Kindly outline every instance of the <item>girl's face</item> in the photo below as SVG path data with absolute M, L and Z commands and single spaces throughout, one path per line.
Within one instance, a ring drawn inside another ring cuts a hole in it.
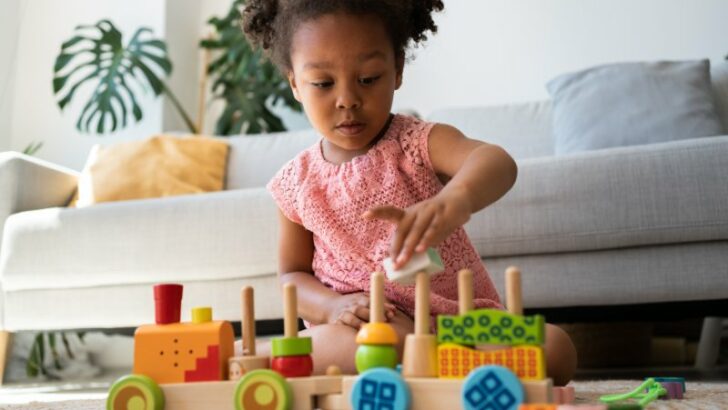
M 302 23 L 294 33 L 291 44 L 291 61 L 292 69 L 288 76 L 295 98 L 302 103 L 305 111 L 314 128 L 325 137 L 325 152 L 327 159 L 338 162 L 348 160 L 366 151 L 387 123 L 395 90 L 401 85 L 403 61 L 396 61 L 393 48 L 383 24 L 375 16 L 354 16 L 342 13 L 324 16 Z

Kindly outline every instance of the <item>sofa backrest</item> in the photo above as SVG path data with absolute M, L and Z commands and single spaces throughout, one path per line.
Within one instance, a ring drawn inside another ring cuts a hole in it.
M 291 159 L 298 153 L 315 143 L 319 138 L 313 129 L 307 130 L 255 135 L 238 136 L 226 138 L 230 145 L 226 182 L 226 189 L 238 189 L 264 186 L 287 161 Z
M 722 121 L 725 133 L 728 133 L 728 61 L 720 61 L 719 63 L 711 62 L 711 81 L 718 113 Z
M 515 158 L 520 159 L 553 155 L 554 149 L 554 142 L 551 124 L 552 109 L 550 100 L 494 106 L 443 109 L 435 111 L 429 116 L 427 120 L 448 124 L 457 128 L 469 137 L 501 146 Z

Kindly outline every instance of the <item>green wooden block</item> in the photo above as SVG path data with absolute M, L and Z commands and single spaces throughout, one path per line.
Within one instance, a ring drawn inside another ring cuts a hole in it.
M 466 345 L 486 344 L 509 345 L 543 345 L 545 338 L 544 318 L 540 315 L 526 316 L 515 315 L 504 311 L 493 309 L 480 309 L 469 312 L 464 315 L 438 315 L 438 343 L 449 342 Z
M 311 337 L 300 337 L 290 338 L 281 337 L 271 339 L 271 354 L 273 357 L 290 356 L 297 356 L 308 355 L 312 353 L 312 342 Z

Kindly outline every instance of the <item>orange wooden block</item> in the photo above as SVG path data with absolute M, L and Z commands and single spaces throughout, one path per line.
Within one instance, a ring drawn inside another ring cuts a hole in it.
M 557 410 L 557 405 L 553 404 L 522 404 L 519 406 L 519 410 Z
M 227 380 L 228 374 L 228 360 L 233 354 L 234 335 L 231 323 L 224 321 L 210 321 L 202 323 L 179 323 L 160 325 L 146 325 L 138 327 L 135 333 L 134 364 L 133 373 L 147 375 L 158 383 L 179 383 L 197 381 Z
M 438 357 L 438 374 L 440 378 L 465 378 L 473 368 L 485 365 L 497 365 L 505 367 L 514 372 L 520 380 L 541 380 L 545 378 L 545 361 L 542 346 L 526 345 L 486 352 L 476 350 L 450 343 L 439 344 L 437 351 Z

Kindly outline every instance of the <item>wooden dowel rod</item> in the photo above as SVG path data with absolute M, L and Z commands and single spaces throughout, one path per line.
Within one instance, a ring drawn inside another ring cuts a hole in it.
M 429 298 L 430 288 L 430 279 L 428 274 L 424 272 L 419 272 L 416 277 L 415 302 L 415 335 L 425 335 L 429 334 L 430 314 Z
M 246 286 L 241 289 L 242 311 L 242 317 L 241 326 L 243 346 L 243 350 L 248 355 L 254 356 L 256 353 L 256 346 L 255 341 L 256 337 L 255 328 L 254 301 L 254 289 L 250 286 Z
M 284 286 L 284 337 L 289 338 L 294 338 L 298 336 L 297 294 L 295 285 L 292 283 L 286 283 Z
M 384 322 L 384 294 L 383 296 L 384 288 L 384 274 L 381 272 L 375 272 L 371 274 L 370 295 L 370 322 L 375 323 Z
M 471 270 L 467 269 L 464 269 L 458 272 L 458 287 L 459 309 L 459 314 L 461 315 L 465 314 L 473 309 L 473 274 Z
M 506 273 L 506 303 L 508 312 L 518 315 L 523 315 L 522 295 L 521 276 L 520 270 L 516 267 L 512 266 L 507 268 Z

